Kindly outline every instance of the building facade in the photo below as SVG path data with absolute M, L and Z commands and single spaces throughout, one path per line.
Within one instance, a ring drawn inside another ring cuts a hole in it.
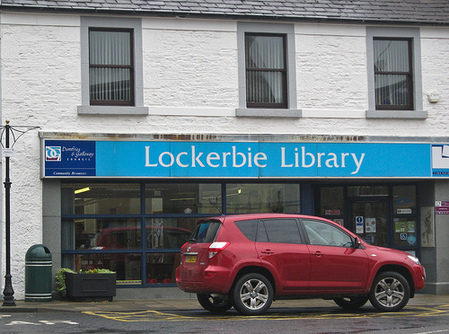
M 14 155 L 10 158 L 11 190 L 11 270 L 16 299 L 24 298 L 25 253 L 32 244 L 44 243 L 52 253 L 54 272 L 63 266 L 78 270 L 101 266 L 117 271 L 118 298 L 181 296 L 174 282 L 174 270 L 179 262 L 179 248 L 188 239 L 198 217 L 226 214 L 264 212 L 304 213 L 327 217 L 342 224 L 372 244 L 405 250 L 417 255 L 428 271 L 427 293 L 449 294 L 448 250 L 449 230 L 449 141 L 447 120 L 449 79 L 449 6 L 446 1 L 377 1 L 375 6 L 366 1 L 275 1 L 128 1 L 112 2 L 3 0 L 1 4 L 1 102 L 2 124 L 8 120 L 16 131 L 38 126 L 22 135 L 14 144 Z M 1 262 L 5 270 L 3 246 Z

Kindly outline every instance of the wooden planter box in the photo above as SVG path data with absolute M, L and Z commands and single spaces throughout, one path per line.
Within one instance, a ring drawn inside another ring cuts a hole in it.
M 71 300 L 79 300 L 102 299 L 107 299 L 111 301 L 116 294 L 116 273 L 87 274 L 85 273 L 66 273 L 66 287 L 67 297 Z

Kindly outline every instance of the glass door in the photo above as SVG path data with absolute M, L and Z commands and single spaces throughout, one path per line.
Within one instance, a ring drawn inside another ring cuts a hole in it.
M 387 224 L 388 203 L 387 200 L 374 199 L 372 200 L 351 200 L 351 208 L 350 215 L 351 213 L 352 231 L 355 233 L 362 239 L 368 243 L 377 246 L 390 247 Z

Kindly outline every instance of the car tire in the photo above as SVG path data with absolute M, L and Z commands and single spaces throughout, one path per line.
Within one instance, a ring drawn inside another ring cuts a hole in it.
M 355 297 L 347 297 L 335 298 L 333 299 L 336 304 L 341 307 L 348 310 L 355 310 L 365 305 L 369 299 L 369 297 L 367 296 L 359 296 Z
M 393 312 L 401 310 L 408 302 L 410 297 L 410 287 L 408 281 L 400 274 L 396 272 L 385 272 L 378 275 L 375 279 L 372 286 L 369 297 L 371 303 L 377 310 L 385 312 Z
M 273 300 L 273 287 L 269 280 L 263 275 L 255 273 L 243 275 L 237 282 L 234 287 L 233 292 L 234 308 L 243 315 L 260 315 L 266 312 L 269 308 Z
M 217 314 L 223 313 L 229 310 L 233 305 L 231 301 L 226 298 L 223 298 L 219 296 L 211 295 L 213 294 L 198 293 L 197 296 L 198 301 L 201 306 L 212 313 Z

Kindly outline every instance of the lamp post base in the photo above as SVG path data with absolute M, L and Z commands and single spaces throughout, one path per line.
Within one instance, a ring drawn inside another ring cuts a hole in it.
M 5 287 L 3 291 L 4 299 L 2 306 L 16 306 L 15 302 L 14 301 L 14 291 L 12 285 L 12 281 L 11 277 L 13 277 L 9 274 L 6 274 L 8 275 L 5 275 Z

